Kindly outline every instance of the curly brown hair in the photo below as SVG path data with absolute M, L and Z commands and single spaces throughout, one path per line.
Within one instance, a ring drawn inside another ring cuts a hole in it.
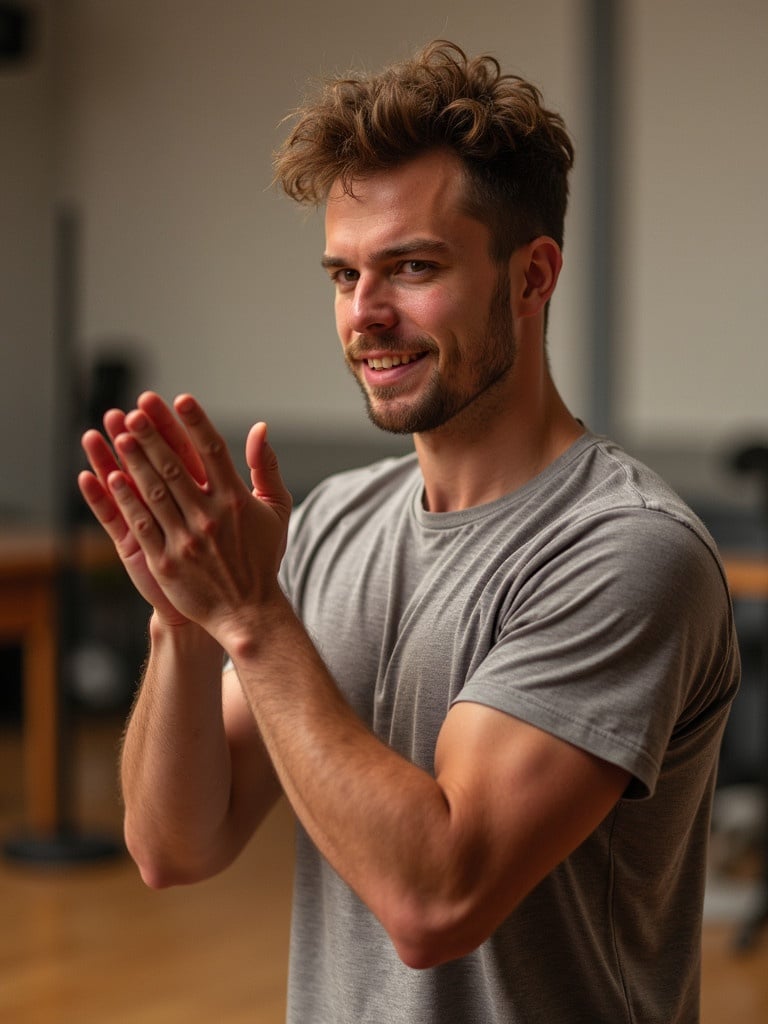
M 490 227 L 493 257 L 505 261 L 515 249 L 542 234 L 550 235 L 562 248 L 569 175 L 575 152 L 561 116 L 545 108 L 538 88 L 518 76 L 501 73 L 499 62 L 491 55 L 469 58 L 457 44 L 437 39 L 408 60 L 391 65 L 376 75 L 355 74 L 326 82 L 317 97 L 309 100 L 291 115 L 295 125 L 275 156 L 276 179 L 290 197 L 301 203 L 324 204 L 333 183 L 339 180 L 345 191 L 352 195 L 354 180 L 398 165 L 426 151 L 445 147 L 459 156 L 465 168 L 467 184 L 465 198 L 467 212 Z

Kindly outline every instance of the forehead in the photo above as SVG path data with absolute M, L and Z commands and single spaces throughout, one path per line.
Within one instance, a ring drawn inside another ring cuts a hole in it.
M 363 247 L 368 251 L 378 250 L 413 237 L 434 238 L 451 246 L 463 247 L 473 235 L 488 241 L 488 229 L 464 210 L 465 180 L 463 168 L 459 158 L 447 151 L 431 151 L 397 167 L 356 179 L 352 185 L 352 196 L 337 181 L 330 191 L 325 216 L 327 253 L 345 252 Z

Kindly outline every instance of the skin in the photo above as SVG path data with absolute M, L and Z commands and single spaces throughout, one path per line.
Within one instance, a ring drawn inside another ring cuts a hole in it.
M 620 798 L 629 778 L 624 771 L 497 710 L 462 702 L 448 713 L 438 738 L 433 775 L 418 769 L 379 741 L 350 710 L 276 582 L 291 506 L 262 423 L 252 428 L 245 446 L 252 488 L 243 485 L 215 428 L 192 396 L 181 396 L 170 410 L 158 396 L 147 392 L 127 415 L 113 409 L 105 419 L 108 441 L 95 431 L 82 439 L 93 471 L 81 474 L 79 487 L 114 542 L 137 588 L 153 604 L 150 659 L 125 738 L 121 767 L 127 842 L 147 884 L 158 887 L 206 878 L 235 858 L 282 790 L 324 856 L 382 922 L 404 963 L 421 969 L 455 958 L 478 946 L 540 880 L 594 830 Z M 522 485 L 566 449 L 582 430 L 560 400 L 545 368 L 543 314 L 560 272 L 560 250 L 550 238 L 535 239 L 500 267 L 490 259 L 488 229 L 461 212 L 461 168 L 451 153 L 435 152 L 360 182 L 353 197 L 334 189 L 327 204 L 325 265 L 333 283 L 337 329 L 348 364 L 366 395 L 371 415 L 384 425 L 422 424 L 414 438 L 430 510 L 445 511 L 490 501 Z M 364 359 L 394 356 L 420 357 L 377 372 Z M 237 671 L 220 675 L 222 650 L 231 656 Z

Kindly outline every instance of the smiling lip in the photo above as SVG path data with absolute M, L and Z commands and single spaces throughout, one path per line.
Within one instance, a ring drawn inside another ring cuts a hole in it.
M 356 359 L 361 368 L 364 379 L 372 387 L 385 387 L 394 385 L 402 381 L 414 371 L 415 364 L 419 363 L 429 353 L 425 351 L 415 352 L 369 351 Z
M 422 358 L 425 353 L 421 352 L 412 354 L 406 353 L 394 353 L 370 354 L 363 357 L 360 361 L 367 364 L 370 369 L 376 371 L 387 370 L 409 364 Z

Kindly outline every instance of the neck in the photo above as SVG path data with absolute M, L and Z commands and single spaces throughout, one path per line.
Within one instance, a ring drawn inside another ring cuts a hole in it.
M 569 412 L 556 389 L 546 368 L 542 365 L 536 387 L 501 387 L 484 401 L 481 408 L 467 410 L 437 430 L 415 436 L 414 441 L 425 485 L 426 507 L 433 512 L 455 511 L 488 503 L 516 490 L 532 479 L 569 448 L 583 432 L 583 427 Z M 528 386 L 531 382 L 531 374 L 525 374 Z

